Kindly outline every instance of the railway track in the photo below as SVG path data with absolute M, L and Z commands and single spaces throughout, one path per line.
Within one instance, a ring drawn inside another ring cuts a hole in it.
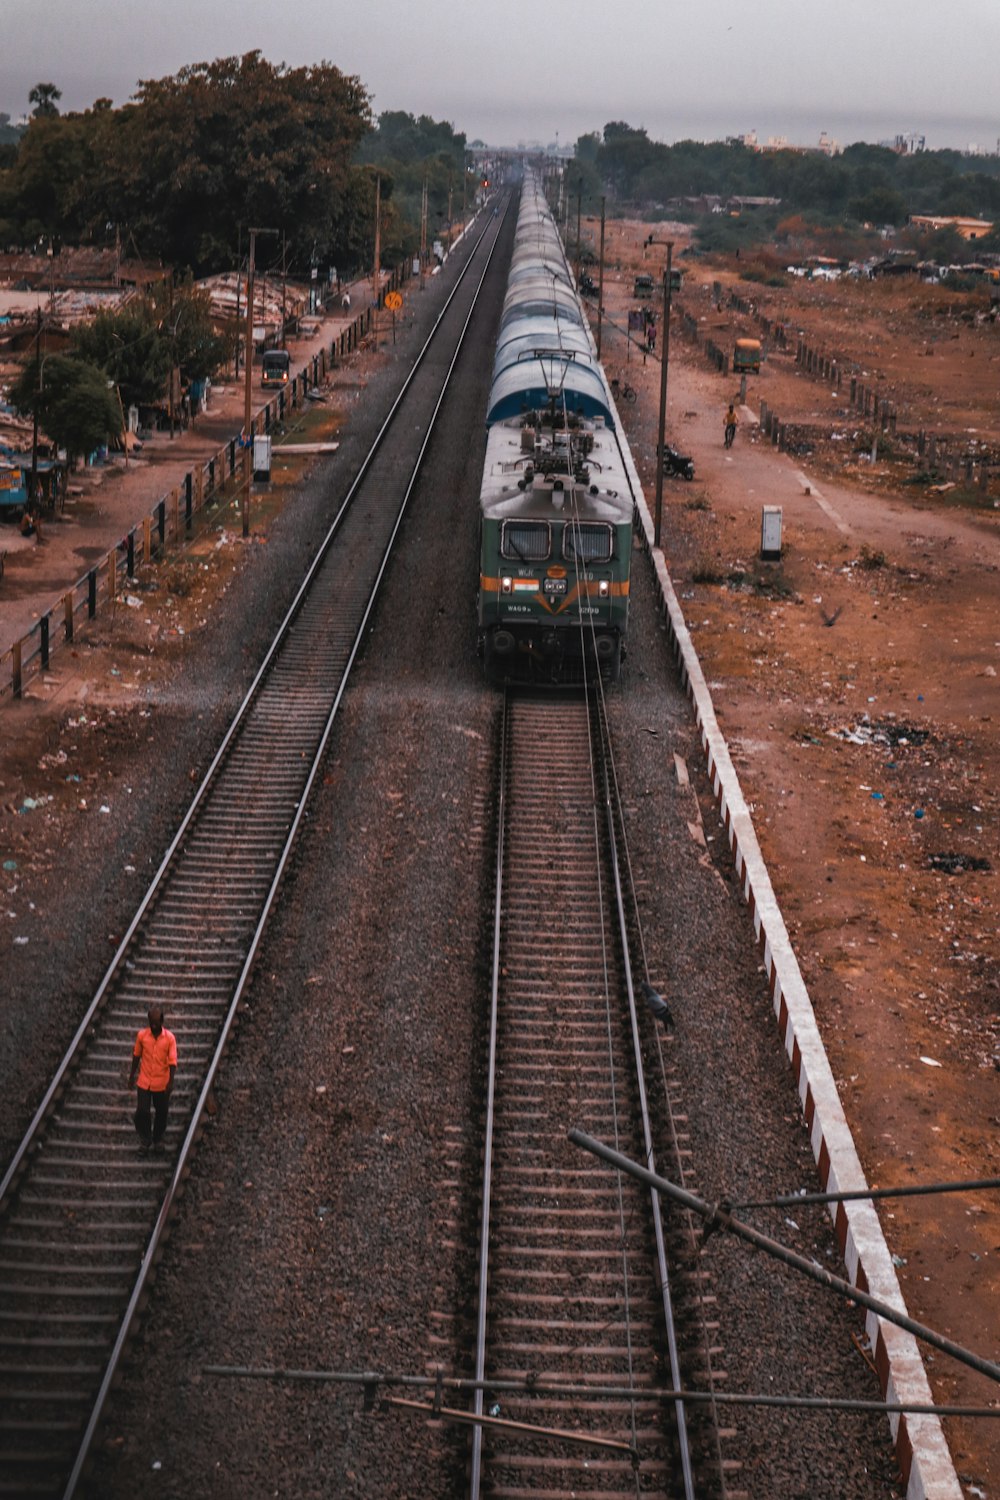
M 203 1121 L 206 1106 L 285 867 L 498 234 L 501 222 L 488 222 L 337 516 L 73 1040 L 0 1187 L 0 1494 L 73 1495 Z M 140 1158 L 131 1119 L 134 1097 L 124 1087 L 132 1043 L 153 999 L 163 1005 L 180 1053 L 165 1155 Z M 415 462 L 413 431 L 422 434 Z
M 697 1477 L 684 1404 L 661 1401 L 660 1393 L 683 1383 L 659 1200 L 588 1159 L 566 1140 L 573 1123 L 640 1160 L 653 1159 L 630 957 L 628 903 L 617 858 L 612 789 L 594 750 L 604 732 L 600 712 L 580 700 L 510 700 L 504 714 L 491 1021 L 476 1359 L 476 1418 L 470 1461 L 470 1496 L 564 1498 L 584 1490 L 608 1496 L 721 1494 L 720 1472 Z M 694 1444 L 704 1467 L 706 1444 Z

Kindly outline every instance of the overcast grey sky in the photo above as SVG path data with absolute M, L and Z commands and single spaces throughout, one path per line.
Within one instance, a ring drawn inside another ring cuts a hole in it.
M 62 89 L 61 109 L 84 109 L 101 95 L 123 104 L 140 79 L 175 74 L 183 65 L 258 49 L 271 61 L 297 66 L 325 60 L 360 78 L 372 95 L 375 110 L 398 109 L 449 121 L 460 131 L 498 145 L 532 141 L 568 143 L 614 119 L 645 127 L 654 140 L 711 139 L 751 130 L 808 145 L 824 130 L 844 143 L 915 132 L 926 136 L 928 147 L 975 145 L 995 152 L 1000 134 L 1000 95 L 996 77 L 1000 46 L 1000 0 L 728 0 L 494 0 L 293 0 L 175 0 L 143 6 L 125 0 L 0 0 L 0 108 L 17 121 L 28 109 L 28 91 L 39 80 Z

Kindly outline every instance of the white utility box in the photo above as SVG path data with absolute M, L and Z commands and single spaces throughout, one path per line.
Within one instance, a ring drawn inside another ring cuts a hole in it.
M 271 471 L 271 451 L 272 441 L 270 435 L 254 435 L 253 442 L 253 479 L 258 482 L 269 482 Z
M 780 560 L 782 549 L 782 508 L 777 506 L 763 506 L 762 512 L 761 550 L 760 555 L 762 560 L 772 561 Z

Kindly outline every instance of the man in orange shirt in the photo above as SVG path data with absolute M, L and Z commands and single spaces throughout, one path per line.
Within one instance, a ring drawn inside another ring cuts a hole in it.
M 163 1008 L 155 1004 L 148 1009 L 149 1026 L 137 1032 L 128 1087 L 137 1086 L 137 1104 L 134 1119 L 140 1142 L 140 1154 L 147 1155 L 151 1146 L 155 1154 L 164 1152 L 163 1138 L 166 1129 L 169 1098 L 172 1089 L 177 1062 L 176 1038 L 163 1024 Z M 153 1123 L 151 1132 L 151 1106 L 153 1113 Z

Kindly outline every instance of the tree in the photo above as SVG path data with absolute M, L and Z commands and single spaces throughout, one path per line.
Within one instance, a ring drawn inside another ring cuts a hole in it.
M 35 106 L 32 113 L 34 118 L 57 116 L 59 112 L 56 101 L 62 97 L 61 92 L 53 83 L 39 82 L 29 92 L 29 102 Z
M 905 223 L 907 215 L 905 200 L 898 192 L 887 186 L 874 186 L 862 196 L 852 199 L 848 206 L 848 210 L 852 217 L 860 221 L 881 225 L 889 224 L 898 225 Z
M 173 363 L 180 369 L 182 382 L 201 381 L 211 377 L 225 364 L 231 353 L 231 341 L 215 331 L 211 316 L 210 298 L 207 292 L 200 291 L 190 278 L 179 287 L 173 288 L 165 281 L 153 289 L 152 305 L 161 331 L 170 338 Z
M 36 359 L 26 365 L 10 390 L 9 398 L 16 411 L 26 415 L 37 414 L 40 425 L 57 446 L 65 448 L 71 462 L 97 448 L 122 431 L 121 410 L 118 397 L 103 371 L 78 359 L 65 355 L 48 355 L 40 362 Z
M 171 343 L 169 333 L 158 319 L 151 304 L 136 300 L 116 312 L 102 311 L 91 322 L 78 325 L 73 334 L 73 352 L 77 359 L 97 368 L 118 387 L 124 405 L 152 404 L 160 399 L 167 387 L 171 365 Z
M 293 264 L 304 270 L 310 263 L 314 245 L 323 256 L 336 235 L 348 190 L 353 152 L 370 124 L 369 98 L 361 83 L 327 63 L 296 69 L 271 65 L 256 51 L 184 68 L 175 77 L 141 81 L 135 100 L 117 112 L 107 169 L 109 220 L 130 225 L 138 245 L 156 245 L 165 259 L 198 271 L 230 263 L 235 256 L 240 226 L 259 225 L 295 229 L 296 239 L 290 246 Z
M 43 236 L 77 240 L 85 230 L 89 210 L 83 206 L 95 180 L 94 155 L 88 116 L 79 115 L 62 116 L 54 111 L 33 116 L 23 137 L 11 175 L 11 184 L 22 240 L 29 243 Z

